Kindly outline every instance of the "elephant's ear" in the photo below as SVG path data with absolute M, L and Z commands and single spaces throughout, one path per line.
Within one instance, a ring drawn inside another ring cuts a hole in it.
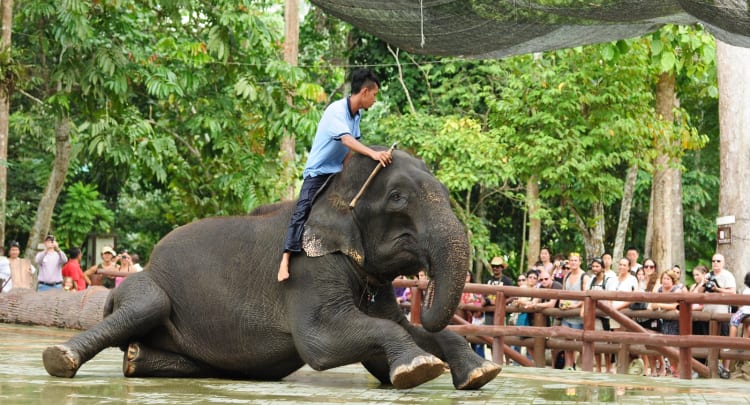
M 326 193 L 316 198 L 305 226 L 302 245 L 307 256 L 317 257 L 336 252 L 341 252 L 350 257 L 360 265 L 364 264 L 364 252 L 360 231 L 355 222 L 353 214 L 344 198 L 336 193 Z

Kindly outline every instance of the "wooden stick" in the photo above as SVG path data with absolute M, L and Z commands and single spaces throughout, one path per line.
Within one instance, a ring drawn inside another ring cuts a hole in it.
M 359 191 L 352 200 L 349 205 L 350 209 L 353 209 L 358 201 L 377 173 L 384 167 L 382 163 L 378 163 L 369 176 Z M 391 153 L 396 148 L 397 143 L 393 143 L 387 152 Z

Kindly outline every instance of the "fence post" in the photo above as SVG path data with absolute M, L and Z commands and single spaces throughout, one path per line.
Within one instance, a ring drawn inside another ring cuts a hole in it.
M 505 326 L 506 308 L 505 302 L 506 298 L 505 293 L 499 290 L 496 294 L 493 325 L 498 326 Z M 498 364 L 504 364 L 504 336 L 494 336 L 493 339 L 492 353 L 493 361 Z
M 545 337 L 534 337 L 534 345 L 533 353 L 534 363 L 535 367 L 539 367 L 543 368 L 546 367 L 546 359 L 545 355 L 547 350 L 546 343 L 547 341 Z M 547 316 L 540 312 L 535 312 L 533 315 L 533 326 L 540 327 L 547 327 Z M 554 358 L 553 360 L 553 368 L 554 366 Z
M 584 339 L 582 343 L 582 353 L 581 362 L 582 370 L 589 372 L 593 371 L 593 363 L 595 352 L 595 348 L 594 346 L 595 342 L 586 340 L 585 337 L 587 331 L 592 331 L 595 329 L 596 311 L 595 301 L 589 296 L 584 297 L 583 310 L 583 324 L 584 334 L 583 332 Z
M 679 327 L 681 336 L 692 335 L 692 305 L 682 300 L 678 301 L 679 315 Z M 690 347 L 680 347 L 679 352 L 679 363 L 678 368 L 679 378 L 684 379 L 692 379 L 692 368 L 691 366 L 692 352 Z

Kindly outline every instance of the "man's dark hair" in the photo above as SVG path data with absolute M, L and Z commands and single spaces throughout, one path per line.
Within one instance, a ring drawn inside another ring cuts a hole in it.
M 634 246 L 629 246 L 626 250 L 626 252 L 632 250 L 636 251 L 637 253 L 638 251 L 638 249 Z
M 78 258 L 81 254 L 81 250 L 80 249 L 76 247 L 73 247 L 68 250 L 68 255 L 69 259 L 74 259 Z
M 368 69 L 363 68 L 355 70 L 352 74 L 351 83 L 351 93 L 356 94 L 360 92 L 363 87 L 371 88 L 373 84 L 380 87 L 380 82 L 378 78 L 372 71 Z

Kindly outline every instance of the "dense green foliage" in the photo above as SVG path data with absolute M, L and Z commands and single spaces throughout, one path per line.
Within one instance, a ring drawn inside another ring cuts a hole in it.
M 147 258 L 154 243 L 175 227 L 201 217 L 247 213 L 258 205 L 277 201 L 285 187 L 297 181 L 319 117 L 326 103 L 344 95 L 342 84 L 354 65 L 371 65 L 384 81 L 378 104 L 364 115 L 365 142 L 398 145 L 422 158 L 450 190 L 455 211 L 467 227 L 478 261 L 503 253 L 515 264 L 524 242 L 526 180 L 538 180 L 541 192 L 542 241 L 556 253 L 582 249 L 583 242 L 576 215 L 589 226 L 605 221 L 605 249 L 612 246 L 626 169 L 635 162 L 641 168 L 627 244 L 642 246 L 645 235 L 653 145 L 658 133 L 684 138 L 684 161 L 686 250 L 690 260 L 703 259 L 713 247 L 713 217 L 716 213 L 718 134 L 715 76 L 711 69 L 710 38 L 697 29 L 681 27 L 659 32 L 684 47 L 663 47 L 652 37 L 496 60 L 470 60 L 397 54 L 382 42 L 310 7 L 300 22 L 300 68 L 283 63 L 283 2 L 279 0 L 160 1 L 150 0 L 31 0 L 15 10 L 13 56 L 20 79 L 13 97 L 9 150 L 8 239 L 25 240 L 52 162 L 55 118 L 68 116 L 75 125 L 73 136 L 74 159 L 51 226 L 71 244 L 81 245 L 85 234 L 100 232 L 117 232 L 119 244 Z M 680 122 L 667 127 L 654 117 L 653 84 L 659 69 L 679 67 Z M 285 176 L 279 158 L 283 135 L 295 134 L 297 156 L 296 177 Z M 690 42 L 702 56 L 685 63 L 678 53 Z

